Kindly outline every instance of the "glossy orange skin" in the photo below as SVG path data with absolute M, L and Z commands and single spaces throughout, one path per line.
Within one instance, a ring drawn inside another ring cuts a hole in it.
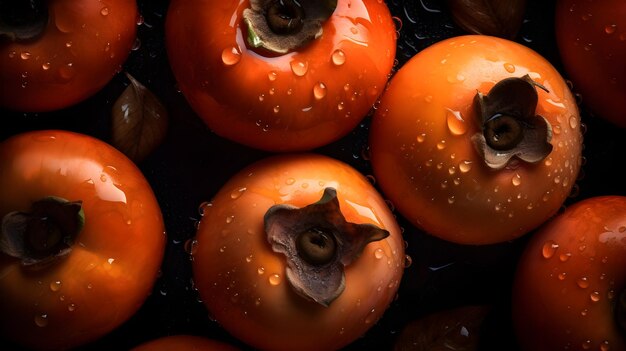
M 404 242 L 397 222 L 383 199 L 364 176 L 347 164 L 327 157 L 313 154 L 293 154 L 272 157 L 253 164 L 232 177 L 213 198 L 210 206 L 205 206 L 197 234 L 193 257 L 194 281 L 201 298 L 214 318 L 233 335 L 256 349 L 287 350 L 330 350 L 340 348 L 355 340 L 376 323 L 396 295 L 404 269 Z M 263 225 L 263 215 L 274 204 L 288 204 L 300 207 L 319 201 L 325 187 L 335 187 L 342 212 L 348 222 L 374 224 L 390 232 L 390 237 L 367 245 L 359 258 L 345 268 L 346 285 L 342 294 L 327 307 L 301 297 L 290 286 L 285 276 L 286 257 L 271 250 Z
M 33 349 L 66 349 L 92 341 L 106 334 L 124 322 L 136 312 L 150 293 L 160 267 L 166 242 L 162 214 L 149 184 L 134 164 L 120 152 L 98 139 L 66 131 L 51 130 L 30 132 L 14 136 L 0 144 L 0 218 L 12 211 L 29 211 L 32 203 L 46 196 L 57 196 L 71 201 L 82 200 L 86 223 L 77 237 L 69 255 L 50 266 L 36 271 L 24 269 L 19 260 L 0 253 L 0 331 L 2 338 Z
M 614 308 L 620 294 L 626 287 L 626 196 L 600 196 L 583 200 L 570 206 L 562 213 L 548 222 L 533 235 L 519 262 L 513 289 L 512 311 L 515 330 L 522 350 L 542 351 L 547 350 L 626 350 L 626 339 L 616 323 Z
M 137 346 L 131 349 L 131 351 L 170 351 L 174 350 L 197 351 L 235 351 L 240 349 L 223 342 L 210 339 L 203 337 L 191 335 L 171 335 L 148 341 Z
M 1 42 L 0 47 L 0 106 L 17 111 L 36 112 L 55 110 L 67 107 L 83 101 L 103 88 L 121 69 L 128 56 L 135 41 L 138 15 L 136 0 L 51 0 L 47 2 L 49 7 L 49 21 L 43 33 L 35 40 L 23 42 Z
M 626 2 L 620 0 L 606 1 L 559 0 L 556 5 L 555 32 L 562 63 L 569 77 L 573 82 L 575 91 L 581 93 L 583 104 L 588 107 L 595 115 L 625 129 L 626 127 L 626 70 L 623 65 L 626 60 Z
M 307 150 L 330 143 L 349 133 L 367 114 L 383 90 L 394 62 L 397 32 L 385 2 L 374 0 L 339 0 L 335 11 L 323 26 L 323 36 L 292 53 L 271 57 L 260 56 L 246 45 L 247 28 L 242 19 L 242 11 L 249 7 L 249 1 L 225 1 L 175 0 L 170 3 L 166 21 L 166 43 L 169 60 L 180 89 L 194 110 L 216 134 L 252 147 L 273 151 Z M 333 64 L 333 53 L 343 52 L 343 64 Z M 306 73 L 297 70 L 299 64 L 307 66 Z
M 374 116 L 370 130 L 371 164 L 379 186 L 400 213 L 414 224 L 433 235 L 448 241 L 465 244 L 486 244 L 502 242 L 517 238 L 541 224 L 557 211 L 569 194 L 576 180 L 581 163 L 582 138 L 579 113 L 574 99 L 564 80 L 551 64 L 537 53 L 522 45 L 497 37 L 466 35 L 441 41 L 422 51 L 407 62 L 393 77 Z M 552 151 L 542 162 L 531 164 L 522 161 L 510 163 L 503 169 L 497 170 L 489 168 L 474 147 L 471 137 L 480 130 L 472 102 L 477 90 L 485 94 L 499 81 L 508 77 L 521 77 L 528 73 L 534 81 L 546 87 L 550 93 L 537 88 L 539 100 L 535 113 L 546 118 L 553 128 Z

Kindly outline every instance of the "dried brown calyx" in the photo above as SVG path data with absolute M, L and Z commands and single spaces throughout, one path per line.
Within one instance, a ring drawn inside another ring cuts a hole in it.
M 244 9 L 243 16 L 248 31 L 247 36 L 249 45 L 254 48 L 261 48 L 270 53 L 277 54 L 284 54 L 297 49 L 320 37 L 323 32 L 322 25 L 333 13 L 337 5 L 337 0 L 314 1 L 310 0 L 250 0 L 250 8 Z
M 447 5 L 454 21 L 457 25 L 469 33 L 496 36 L 508 39 L 512 39 L 516 37 L 523 22 L 523 17 L 526 11 L 526 0 L 510 0 L 506 1 L 496 0 L 447 0 Z
M 519 78 L 515 77 L 503 79 L 492 88 L 487 95 L 477 92 L 474 101 L 474 107 L 476 111 L 480 128 L 480 132 L 472 136 L 472 140 L 476 149 L 488 166 L 494 169 L 504 168 L 513 157 L 529 163 L 535 163 L 541 161 L 551 152 L 553 147 L 550 143 L 552 136 L 551 124 L 542 116 L 535 115 L 538 98 L 536 86 L 546 91 L 547 89 L 532 80 L 529 76 L 525 76 Z
M 389 232 L 371 224 L 358 224 L 347 222 L 340 210 L 335 188 L 326 188 L 319 201 L 301 208 L 283 204 L 273 206 L 265 214 L 265 229 L 273 251 L 286 255 L 287 263 L 286 272 L 287 280 L 297 293 L 326 307 L 341 294 L 345 287 L 345 279 L 344 268 L 358 258 L 367 244 L 371 242 L 381 240 L 389 236 Z
M 13 257 L 20 259 L 23 265 L 37 268 L 45 266 L 69 254 L 75 238 L 84 226 L 84 214 L 81 201 L 72 202 L 58 197 L 47 197 L 33 203 L 30 212 L 22 212 L 16 211 L 8 213 L 3 217 L 0 235 L 0 252 Z
M 12 41 L 23 41 L 34 40 L 42 34 L 48 23 L 49 19 L 47 1 L 41 0 L 20 1 L 10 0 L 0 0 L 0 42 L 5 40 Z

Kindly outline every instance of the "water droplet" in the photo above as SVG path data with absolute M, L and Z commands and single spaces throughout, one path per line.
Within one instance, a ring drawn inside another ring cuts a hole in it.
M 259 275 L 263 275 L 265 272 L 265 268 L 263 267 L 259 267 L 257 270 L 257 272 Z
M 212 207 L 214 205 L 209 201 L 205 201 L 200 204 L 198 208 L 198 212 L 201 217 L 205 215 L 206 211 Z
M 441 141 L 437 143 L 437 148 L 438 150 L 442 150 L 445 149 L 446 145 L 446 141 L 445 140 L 441 140 Z
M 69 303 L 71 304 L 68 304 L 68 311 L 72 312 L 75 311 L 76 307 L 77 306 L 73 303 Z
M 610 349 L 609 342 L 610 341 L 606 340 L 602 342 L 600 346 L 600 350 L 603 351 L 609 351 Z
M 611 34 L 615 33 L 617 26 L 616 24 L 613 24 L 605 26 L 605 33 L 610 35 Z
M 237 189 L 232 192 L 231 193 L 230 197 L 232 198 L 230 199 L 238 199 L 247 189 L 246 187 L 242 187 L 238 189 Z
M 345 53 L 340 49 L 338 49 L 334 51 L 331 56 L 331 59 L 334 65 L 339 66 L 343 65 L 345 62 L 346 58 L 345 57 Z
M 569 260 L 571 257 L 571 253 L 567 252 L 569 253 L 564 253 L 559 256 L 559 258 L 561 262 L 565 262 Z
M 61 286 L 61 281 L 52 281 L 49 286 L 51 291 L 55 292 L 60 290 Z
M 44 313 L 43 314 L 39 314 L 35 315 L 34 320 L 35 324 L 39 327 L 44 327 L 48 325 L 48 315 Z
M 52 65 L 48 62 L 42 64 L 42 69 L 45 70 L 49 70 L 51 66 Z
M 613 300 L 615 297 L 615 291 L 612 289 L 610 289 L 607 293 L 607 297 L 609 300 Z
M 252 262 L 253 258 L 253 255 L 251 254 L 249 255 L 245 258 L 245 259 L 247 263 L 248 263 Z
M 590 349 L 591 345 L 591 340 L 587 340 L 582 343 L 582 347 L 585 351 L 586 350 Z
M 110 12 L 108 7 L 104 7 L 100 10 L 100 14 L 103 16 L 107 16 L 109 13 Z
M 376 309 L 372 308 L 369 313 L 367 317 L 365 318 L 365 322 L 366 324 L 370 324 L 374 322 L 374 318 L 375 310 Z
M 136 51 L 140 49 L 141 47 L 141 39 L 138 37 L 136 37 L 131 48 L 132 51 Z
M 344 109 L 345 108 L 344 103 L 343 101 L 339 102 L 337 105 L 337 109 L 340 111 Z
M 521 177 L 517 172 L 511 179 L 511 183 L 515 186 L 519 186 L 521 183 Z
M 298 60 L 294 60 L 290 62 L 291 69 L 293 73 L 297 76 L 303 76 L 307 73 L 308 69 L 308 62 L 303 62 Z
M 561 280 L 561 281 L 565 279 L 567 275 L 567 273 L 563 272 L 558 274 L 558 279 Z
M 279 274 L 272 274 L 268 279 L 270 285 L 275 286 L 279 285 L 281 281 L 281 278 Z
M 375 250 L 374 255 L 376 259 L 382 259 L 380 258 L 384 257 L 384 251 L 380 248 L 379 248 Z
M 275 107 L 274 105 L 273 111 L 274 113 L 278 113 L 280 110 L 280 105 L 276 105 Z
M 403 266 L 405 269 L 410 267 L 411 266 L 413 261 L 412 262 L 412 257 L 410 255 L 406 254 L 404 259 Z
M 327 90 L 327 89 L 324 83 L 320 82 L 321 83 L 316 84 L 313 89 L 314 97 L 318 100 L 322 99 L 326 96 Z
M 241 59 L 241 54 L 240 50 L 236 47 L 232 46 L 234 47 L 226 48 L 222 51 L 222 56 L 221 54 L 222 61 L 225 65 L 230 66 L 238 63 Z
M 453 135 L 462 135 L 466 133 L 468 127 L 463 118 L 460 111 L 450 110 L 452 109 L 446 109 L 446 117 L 448 129 Z
M 470 171 L 472 167 L 472 161 L 468 160 L 465 160 L 460 162 L 458 167 L 461 172 L 462 173 L 466 173 Z
M 587 277 L 582 277 L 577 280 L 577 284 L 580 288 L 585 289 L 589 287 L 589 282 Z
M 555 253 L 559 246 L 557 243 L 552 240 L 547 240 L 544 244 L 542 248 L 542 256 L 547 259 L 551 258 Z
M 505 70 L 510 73 L 514 73 L 516 69 L 516 67 L 512 64 L 507 62 L 503 64 Z
M 421 133 L 423 134 L 419 134 L 416 139 L 418 143 L 421 143 L 425 141 L 426 135 L 427 134 Z
M 31 57 L 31 53 L 27 51 L 23 51 L 25 52 L 21 52 L 20 57 L 20 58 L 24 60 L 27 60 Z
M 569 117 L 569 126 L 573 129 L 577 128 L 579 123 L 578 124 L 578 120 L 577 116 L 573 115 Z
M 58 70 L 58 74 L 59 78 L 63 81 L 68 81 L 72 79 L 75 75 L 76 73 L 72 63 L 68 63 L 66 64 L 61 66 Z
M 597 291 L 595 291 L 590 294 L 590 298 L 592 302 L 598 302 L 600 299 L 600 293 Z
M 195 254 L 197 250 L 197 246 L 198 242 L 197 239 L 190 239 L 185 242 L 184 247 L 185 252 L 191 255 L 193 255 Z
M 449 204 L 454 204 L 454 203 L 456 199 L 454 195 L 447 198 L 449 199 L 447 200 Z

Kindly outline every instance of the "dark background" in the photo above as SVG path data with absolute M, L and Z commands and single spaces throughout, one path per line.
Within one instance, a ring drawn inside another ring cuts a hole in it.
M 184 243 L 194 236 L 199 204 L 210 199 L 227 179 L 246 165 L 270 154 L 248 148 L 223 139 L 212 133 L 195 114 L 178 91 L 168 63 L 164 43 L 164 25 L 168 0 L 137 0 L 144 22 L 138 29 L 139 48 L 131 53 L 123 68 L 155 93 L 169 110 L 170 124 L 165 141 L 149 157 L 138 164 L 153 187 L 163 212 L 168 236 L 168 241 L 161 274 L 151 295 L 137 314 L 109 335 L 80 350 L 124 350 L 156 337 L 175 334 L 193 334 L 221 339 L 245 348 L 209 317 L 192 286 L 190 261 Z M 409 322 L 430 313 L 468 305 L 488 305 L 492 308 L 479 333 L 481 350 L 517 350 L 510 319 L 510 288 L 517 260 L 530 234 L 515 241 L 489 246 L 465 246 L 448 243 L 426 235 L 396 214 L 408 244 L 406 253 L 412 257 L 412 265 L 406 269 L 398 296 L 378 323 L 346 349 L 351 350 L 376 349 L 391 349 L 400 333 Z M 580 107 L 585 133 L 584 164 L 574 192 L 564 205 L 597 195 L 626 195 L 626 181 L 621 170 L 625 160 L 626 132 L 588 113 L 582 96 Z M 26 130 L 55 128 L 82 132 L 109 141 L 111 132 L 110 119 L 111 106 L 129 82 L 123 74 L 118 74 L 99 93 L 78 105 L 50 113 L 23 113 L 1 110 L 0 140 Z M 396 70 L 417 52 L 442 39 L 467 33 L 454 24 L 444 1 L 410 0 L 386 1 L 391 11 L 401 22 Z M 567 74 L 563 71 L 554 36 L 554 1 L 530 1 L 527 5 L 524 23 L 514 40 L 533 49 L 545 57 L 567 78 Z M 366 152 L 369 115 L 354 131 L 341 140 L 314 151 L 343 160 L 367 175 L 372 174 Z

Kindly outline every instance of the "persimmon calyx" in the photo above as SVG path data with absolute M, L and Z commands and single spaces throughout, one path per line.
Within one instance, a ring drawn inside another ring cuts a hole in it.
M 529 163 L 535 163 L 541 161 L 551 153 L 553 147 L 550 143 L 552 136 L 552 128 L 549 122 L 543 117 L 535 114 L 538 98 L 537 87 L 547 92 L 546 88 L 532 80 L 529 75 L 521 77 L 505 78 L 494 85 L 487 95 L 477 92 L 473 104 L 478 120 L 480 131 L 471 137 L 477 152 L 481 155 L 488 166 L 493 169 L 500 169 L 506 166 L 513 157 Z
M 247 36 L 248 44 L 254 48 L 262 48 L 274 54 L 284 54 L 296 50 L 322 35 L 323 31 L 322 25 L 332 14 L 338 5 L 336 0 L 315 1 L 311 0 L 250 0 L 250 8 L 243 10 L 243 18 L 247 28 Z
M 304 207 L 300 208 L 285 204 L 273 205 L 266 213 L 264 217 L 265 232 L 274 251 L 285 255 L 287 259 L 286 276 L 290 285 L 299 295 L 327 307 L 345 290 L 345 277 L 344 268 L 358 258 L 367 244 L 389 237 L 389 232 L 372 224 L 358 224 L 347 222 L 340 210 L 336 190 L 330 187 L 325 189 L 320 200 Z
M 58 197 L 47 197 L 33 203 L 30 212 L 13 211 L 3 216 L 0 234 L 0 251 L 7 255 L 20 259 L 24 266 L 41 267 L 69 254 L 75 239 L 84 226 L 84 213 L 81 200 L 72 202 Z
M 48 23 L 49 18 L 48 13 L 48 7 L 44 0 L 31 0 L 29 1 L 0 1 L 0 41 L 4 40 L 13 41 L 23 41 L 34 40 L 42 34 Z

